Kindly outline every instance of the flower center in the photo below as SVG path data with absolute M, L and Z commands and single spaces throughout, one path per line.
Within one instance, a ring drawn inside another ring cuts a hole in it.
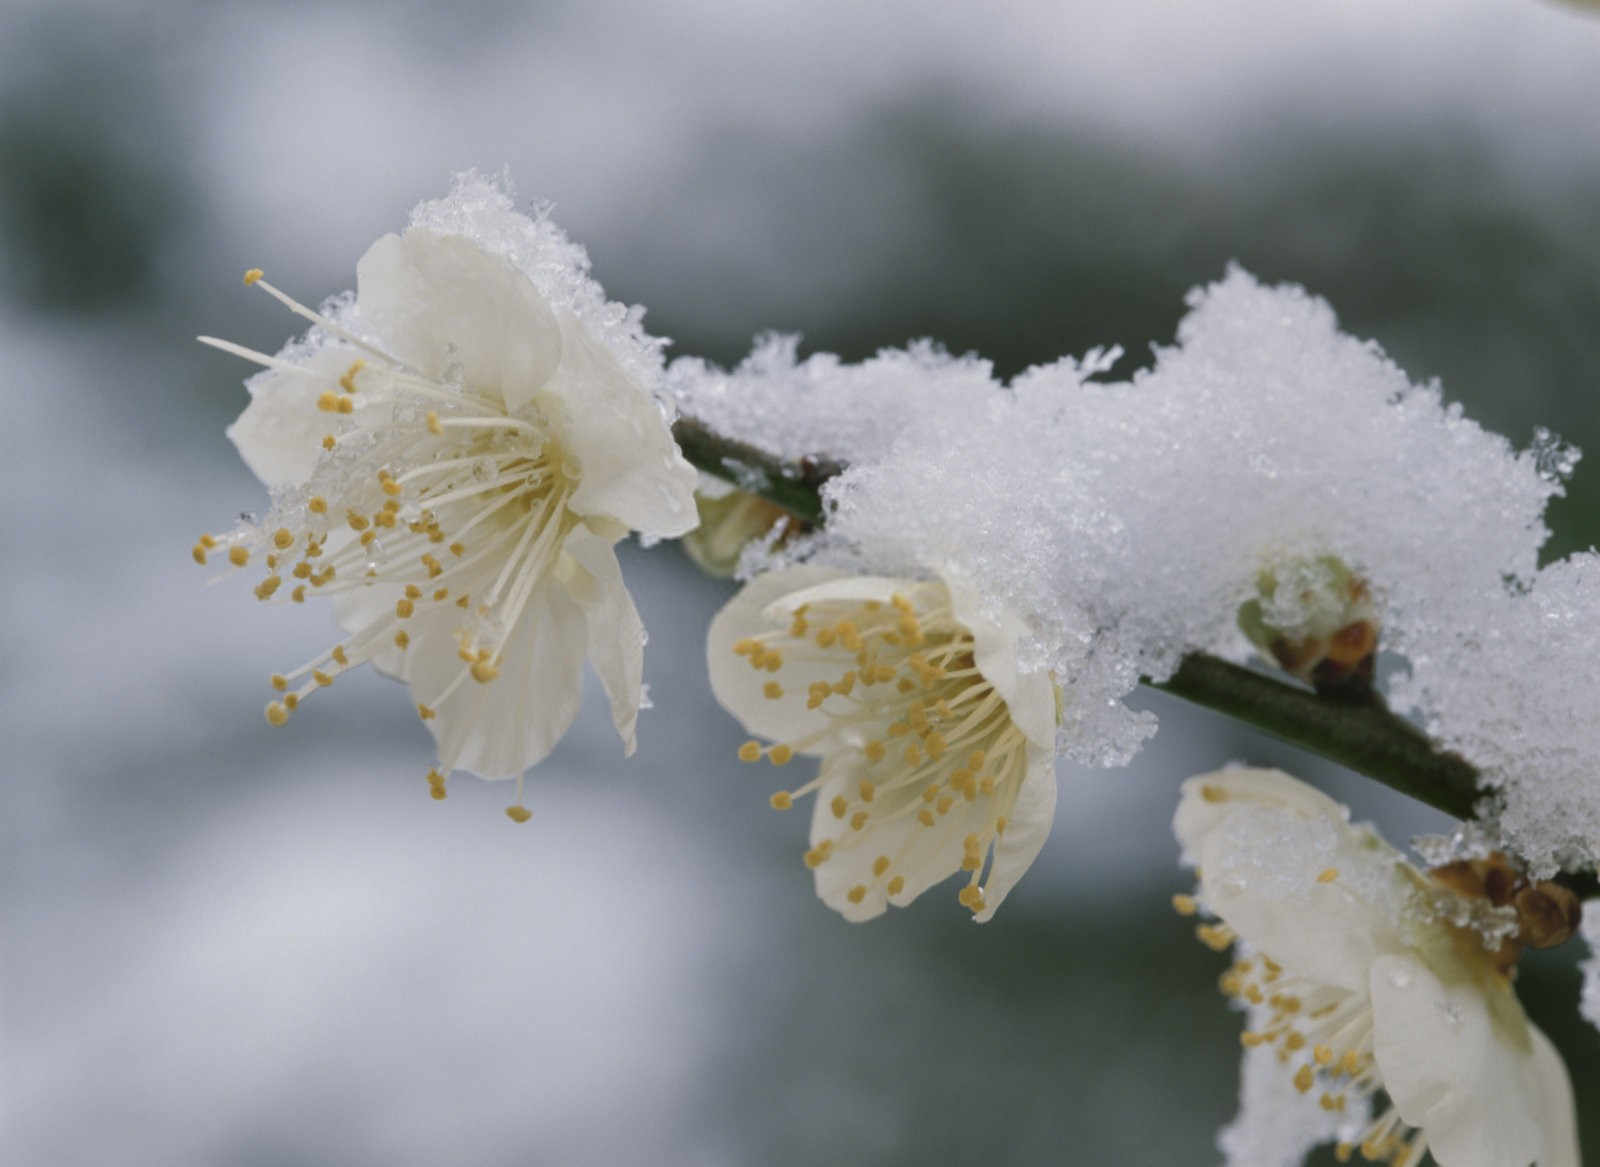
M 328 381 L 313 407 L 328 417 L 323 454 L 306 485 L 279 493 L 264 521 L 243 521 L 230 534 L 201 536 L 192 553 L 198 564 L 220 551 L 235 570 L 259 560 L 266 572 L 254 591 L 261 601 L 302 603 L 309 594 L 345 596 L 352 635 L 304 664 L 270 678 L 278 696 L 265 707 L 268 722 L 282 726 L 304 698 L 371 658 L 402 675 L 418 641 L 448 619 L 459 667 L 433 691 L 418 695 L 418 715 L 427 722 L 458 695 L 467 680 L 488 684 L 498 676 L 503 648 L 541 578 L 554 566 L 566 536 L 580 521 L 565 505 L 579 474 L 540 419 L 509 415 L 498 395 L 425 375 L 388 356 L 269 286 L 255 269 L 246 278 L 364 353 Z M 293 375 L 318 377 L 316 368 L 281 361 L 225 342 L 208 343 Z M 443 777 L 433 770 L 428 778 L 434 797 L 443 797 Z M 512 817 L 524 818 L 519 793 Z M 435 636 L 425 651 L 442 649 Z
M 1237 960 L 1219 979 L 1219 990 L 1249 1012 L 1253 1027 L 1240 1034 L 1245 1047 L 1271 1046 L 1300 1094 L 1319 1090 L 1322 1109 L 1343 1114 L 1353 1097 L 1364 1102 L 1384 1087 L 1373 1053 L 1373 1011 L 1369 995 L 1287 974 L 1282 966 L 1263 954 Z M 1338 1142 L 1334 1151 L 1339 1162 L 1348 1162 L 1358 1150 L 1367 1161 L 1387 1161 L 1394 1167 L 1417 1167 L 1428 1149 L 1421 1131 L 1404 1123 L 1395 1107 L 1389 1105 L 1351 1140 Z M 1197 938 L 1216 951 L 1225 951 L 1238 937 L 1226 924 L 1198 924 Z M 1193 896 L 1174 896 L 1174 907 L 1184 916 L 1200 910 Z
M 773 795 L 772 806 L 787 810 L 795 799 L 825 787 L 838 790 L 828 805 L 838 833 L 819 841 L 803 858 L 812 869 L 834 861 L 884 838 L 875 828 L 916 822 L 894 851 L 877 855 L 870 865 L 871 881 L 852 885 L 846 897 L 858 904 L 877 885 L 893 900 L 906 889 L 906 863 L 913 853 L 955 857 L 970 879 L 957 898 L 974 913 L 983 909 L 982 873 L 994 843 L 1003 833 L 1027 767 L 1027 740 L 1011 719 L 1008 706 L 975 665 L 973 636 L 954 617 L 944 598 L 920 609 L 908 596 L 896 592 L 889 602 L 828 600 L 798 607 L 788 628 L 739 641 L 733 648 L 756 671 L 774 675 L 763 687 L 768 700 L 784 699 L 784 669 L 794 664 L 813 676 L 836 664 L 837 677 L 808 683 L 806 705 L 825 714 L 827 726 L 802 739 L 768 745 L 749 740 L 738 753 L 748 763 L 765 756 L 773 765 L 785 765 L 796 751 L 829 742 L 818 776 L 803 786 Z

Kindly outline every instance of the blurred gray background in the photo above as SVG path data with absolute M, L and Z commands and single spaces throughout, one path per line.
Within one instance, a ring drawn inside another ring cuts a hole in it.
M 362 674 L 275 732 L 260 717 L 267 674 L 328 642 L 328 612 L 257 606 L 244 586 L 207 587 L 188 546 L 264 498 L 221 434 L 245 400 L 240 363 L 191 342 L 202 331 L 274 350 L 295 322 L 238 281 L 252 264 L 310 302 L 349 285 L 361 251 L 461 168 L 503 166 L 591 250 L 599 279 L 685 352 L 735 361 L 757 330 L 782 326 L 855 358 L 923 334 L 994 357 L 1003 373 L 1097 344 L 1170 341 L 1185 290 L 1237 258 L 1265 278 L 1304 282 L 1418 378 L 1437 376 L 1472 415 L 1523 444 L 1539 423 L 1600 449 L 1600 18 L 1533 0 L 1003 4 L 974 9 L 891 2 L 169 4 L 14 1 L 0 8 L 0 507 L 5 535 L 3 678 L 6 808 L 0 824 L 0 1161 L 10 1164 L 1202 1163 L 1234 1105 L 1238 1024 L 1214 989 L 1222 964 L 1166 906 L 1184 885 L 1167 827 L 1178 780 L 1233 758 L 1282 765 L 1323 784 L 1398 839 L 1441 825 L 1435 816 L 1280 745 L 1154 695 L 1163 733 L 1127 771 L 1060 770 L 1063 799 L 1050 846 L 994 923 L 977 929 L 943 892 L 866 927 L 846 926 L 816 901 L 800 863 L 805 819 L 767 811 L 768 777 L 732 761 L 740 733 L 709 699 L 700 637 L 729 588 L 700 578 L 672 546 L 624 556 L 651 637 L 640 754 L 624 762 L 598 695 L 529 788 L 530 824 L 506 822 L 507 790 L 460 778 L 442 806 L 425 796 L 429 741 L 396 687 Z M 1600 1163 L 1600 1037 L 1577 1022 L 1574 951 L 1528 960 L 1524 999 L 1572 1065 L 1591 1162 Z M 1600 471 L 1586 464 L 1553 515 L 1556 553 L 1593 544 L 1600 529 Z

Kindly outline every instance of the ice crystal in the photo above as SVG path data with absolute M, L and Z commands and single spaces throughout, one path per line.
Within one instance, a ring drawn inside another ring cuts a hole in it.
M 1269 1046 L 1259 1045 L 1242 1051 L 1239 1110 L 1233 1121 L 1218 1131 L 1217 1144 L 1227 1167 L 1301 1167 L 1308 1152 L 1321 1144 L 1348 1137 L 1363 1127 L 1369 1118 L 1367 1099 L 1359 1099 L 1354 1110 L 1331 1111 L 1321 1106 L 1318 1095 L 1300 1092 L 1279 1062 L 1278 1052 Z M 1264 1028 L 1259 1017 L 1252 1015 L 1250 1029 Z

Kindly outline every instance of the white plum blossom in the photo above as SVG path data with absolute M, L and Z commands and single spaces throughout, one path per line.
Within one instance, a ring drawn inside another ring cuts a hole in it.
M 277 602 L 331 595 L 347 638 L 305 664 L 274 677 L 268 720 L 281 725 L 310 693 L 364 662 L 407 683 L 445 771 L 458 767 L 488 778 L 519 778 L 519 797 L 508 813 L 521 821 L 520 776 L 550 751 L 576 716 L 585 657 L 603 682 L 625 750 L 632 753 L 641 692 L 643 629 L 620 572 L 613 545 L 630 530 L 664 538 L 693 528 L 695 471 L 681 457 L 657 394 L 660 344 L 644 335 L 636 313 L 609 303 L 587 274 L 587 258 L 551 222 L 517 214 L 504 187 L 466 175 L 449 198 L 418 207 L 409 230 L 379 238 L 357 264 L 357 292 L 311 312 L 251 271 L 245 278 L 314 323 L 308 336 L 273 357 L 202 337 L 266 367 L 248 382 L 252 401 L 228 432 L 247 464 L 273 491 L 268 516 L 196 544 L 197 561 L 218 553 L 234 566 L 265 564 L 257 597 Z M 435 797 L 444 795 L 444 774 L 429 774 Z
M 708 666 L 716 697 L 750 732 L 775 743 L 746 742 L 739 757 L 785 766 L 797 752 L 821 757 L 819 773 L 797 789 L 777 792 L 771 804 L 786 810 L 796 796 L 815 794 L 807 862 L 822 900 L 851 921 L 864 921 L 909 901 L 958 870 L 968 874 L 958 899 L 981 922 L 988 919 L 1038 854 L 1051 826 L 1055 804 L 1056 693 L 1048 673 L 1019 673 L 1015 651 L 1021 628 L 1014 620 L 985 613 L 975 590 L 948 582 L 857 575 L 822 566 L 801 565 L 758 576 L 720 611 L 708 636 Z
M 1517 945 L 1469 926 L 1480 906 L 1417 871 L 1368 827 L 1349 824 L 1347 809 L 1301 782 L 1278 771 L 1240 768 L 1202 775 L 1186 781 L 1173 825 L 1186 861 L 1198 867 L 1197 895 L 1175 897 L 1180 912 L 1203 910 L 1221 921 L 1199 926 L 1201 938 L 1219 950 L 1237 940 L 1242 952 L 1222 981 L 1223 990 L 1251 1009 L 1253 1026 L 1243 1037 L 1246 1047 L 1271 1047 L 1285 1076 L 1331 1114 L 1359 1113 L 1380 1089 L 1391 1104 L 1337 1148 L 1342 1161 L 1355 1153 L 1413 1167 L 1430 1151 L 1442 1167 L 1577 1167 L 1579 1161 L 1571 1087 L 1561 1059 L 1547 1038 L 1527 1020 L 1511 984 Z

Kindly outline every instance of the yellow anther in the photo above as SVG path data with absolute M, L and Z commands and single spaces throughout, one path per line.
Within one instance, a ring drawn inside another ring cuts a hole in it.
M 270 678 L 270 683 L 274 690 L 281 692 L 285 691 L 288 686 L 287 678 L 280 674 L 273 674 Z
M 898 895 L 903 891 L 905 883 L 903 876 L 897 875 L 890 879 L 885 888 L 890 896 Z
M 355 377 L 365 366 L 366 362 L 358 357 L 339 379 L 340 386 L 348 393 L 356 393 Z
M 847 898 L 850 903 L 855 904 L 861 903 L 865 896 L 867 889 L 865 885 L 857 884 L 851 888 L 847 894 Z
M 301 561 L 292 570 L 291 574 L 298 579 L 308 579 L 312 573 L 311 565 L 305 561 Z
M 888 870 L 891 865 L 891 861 L 888 855 L 880 855 L 874 861 L 872 868 L 874 877 L 880 877 Z
M 294 603 L 303 603 L 305 600 L 305 589 L 304 585 L 297 585 L 291 593 L 291 598 Z
M 938 782 L 933 782 L 922 791 L 921 797 L 924 802 L 931 803 L 936 800 L 940 793 L 941 787 Z
M 837 639 L 837 634 L 832 627 L 823 627 L 817 633 L 815 639 L 819 647 L 826 648 L 831 648 Z
M 1334 1153 L 1336 1161 L 1340 1163 L 1348 1163 L 1351 1159 L 1356 1149 L 1354 1144 L 1344 1141 L 1340 1141 L 1335 1146 Z
M 228 558 L 231 564 L 238 567 L 243 567 L 248 563 L 250 556 L 249 550 L 241 545 L 233 545 L 228 552 Z
M 315 405 L 320 411 L 329 412 L 337 412 L 339 408 L 339 396 L 331 391 L 324 391 L 319 397 Z
M 1304 1035 L 1298 1031 L 1292 1030 L 1285 1036 L 1284 1047 L 1287 1052 L 1296 1052 L 1306 1044 L 1306 1039 Z
M 870 816 L 869 812 L 865 810 L 858 810 L 851 816 L 850 825 L 852 830 L 859 831 L 863 829 L 869 820 Z
M 1227 800 L 1228 795 L 1225 789 L 1213 784 L 1204 784 L 1201 788 L 1201 795 L 1204 800 L 1211 803 L 1219 803 Z
M 779 744 L 772 747 L 769 752 L 769 762 L 775 766 L 784 766 L 792 759 L 793 753 L 792 747 L 786 744 Z
M 333 682 L 333 676 L 321 670 L 313 670 L 312 675 L 314 680 L 318 686 L 325 687 L 331 686 Z
M 1196 927 L 1196 936 L 1204 944 L 1215 951 L 1221 952 L 1228 948 L 1234 938 L 1234 933 L 1226 925 L 1204 924 Z
M 997 817 L 995 821 L 995 830 L 997 835 L 1003 834 L 1007 828 L 1009 819 L 1003 815 Z
M 1241 1045 L 1247 1048 L 1254 1048 L 1267 1043 L 1269 1039 L 1262 1033 L 1247 1030 L 1240 1033 L 1240 1039 Z
M 793 804 L 792 795 L 787 791 L 778 791 L 771 795 L 769 803 L 774 810 L 784 811 L 790 809 Z M 754 758 L 744 758 L 741 751 L 741 759 L 753 762 Z
M 336 445 L 336 440 L 332 433 L 324 436 L 321 443 L 323 448 L 330 451 L 334 449 Z
M 300 701 L 298 694 L 292 692 L 285 695 L 283 699 L 286 708 L 292 712 L 296 709 Z
M 939 733 L 935 732 L 929 734 L 924 740 L 924 745 L 931 760 L 938 760 L 944 753 L 947 747 L 945 740 Z
M 393 497 L 401 495 L 403 489 L 399 483 L 391 478 L 383 482 L 381 488 L 385 494 Z
M 463 555 L 466 548 L 461 542 L 457 541 L 450 544 L 448 549 L 453 556 L 459 557 Z
M 490 683 L 500 674 L 497 666 L 491 662 L 480 660 L 474 662 L 471 668 L 471 673 L 474 680 L 480 683 Z
M 848 801 L 842 796 L 835 796 L 830 803 L 830 808 L 835 818 L 843 819 L 848 811 Z
M 1296 1089 L 1303 1094 L 1310 1091 L 1315 1081 L 1315 1075 L 1310 1065 L 1302 1065 L 1295 1074 L 1293 1080 Z
M 422 594 L 421 588 L 414 584 L 406 584 L 404 591 L 405 597 L 412 600 L 416 600 L 421 598 Z
M 1333 867 L 1328 867 L 1320 872 L 1315 880 L 1320 884 L 1325 884 L 1333 882 L 1338 878 L 1339 872 L 1337 868 Z
M 207 561 L 206 547 L 197 542 L 192 549 L 192 555 L 195 562 L 201 565 L 205 565 Z
M 396 524 L 396 520 L 393 512 L 385 510 L 373 514 L 372 521 L 376 526 L 388 529 L 393 528 Z
M 758 760 L 762 754 L 762 747 L 756 740 L 749 740 L 742 744 L 737 753 L 738 758 L 743 762 L 752 763 Z
M 858 792 L 862 801 L 870 803 L 874 800 L 876 791 L 876 786 L 870 779 L 862 778 L 858 784 Z
M 274 700 L 265 706 L 265 718 L 272 726 L 283 726 L 289 718 L 289 710 L 282 702 Z
M 981 781 L 978 788 L 983 795 L 987 796 L 993 794 L 995 789 L 995 779 L 991 776 L 985 776 Z
M 1174 909 L 1180 916 L 1194 916 L 1199 908 L 1196 899 L 1191 895 L 1179 893 L 1173 895 L 1171 903 Z
M 436 717 L 436 711 L 427 705 L 419 703 L 417 708 L 420 719 L 425 721 L 430 720 Z
M 915 690 L 917 687 L 916 683 L 910 678 L 902 677 L 897 683 L 897 688 L 900 693 L 909 693 Z
M 853 690 L 857 680 L 857 674 L 855 670 L 849 670 L 836 682 L 832 686 L 832 691 L 841 695 L 849 696 Z
M 975 885 L 967 885 L 958 894 L 958 902 L 975 913 L 983 909 L 985 902 L 981 889 Z
M 776 650 L 771 650 L 765 654 L 762 663 L 762 667 L 769 672 L 776 672 L 781 669 L 783 662 L 782 653 Z
M 969 833 L 963 838 L 962 845 L 964 851 L 970 852 L 978 850 L 981 845 L 979 837 L 976 833 Z
M 462 609 L 467 609 L 470 605 L 470 598 L 468 594 L 463 594 L 457 598 L 455 602 L 458 607 Z
M 967 766 L 974 772 L 981 770 L 985 764 L 987 759 L 984 751 L 980 749 L 972 751 L 967 760 Z
M 263 270 L 259 268 L 250 268 L 244 274 L 243 281 L 245 286 L 251 286 L 263 278 L 264 274 Z
M 528 821 L 531 817 L 531 811 L 523 805 L 519 803 L 507 807 L 505 812 L 508 818 L 517 823 L 523 823 Z
M 294 542 L 294 534 L 287 528 L 281 527 L 275 531 L 273 538 L 273 543 L 275 547 L 281 550 L 290 547 Z
M 326 514 L 328 507 L 325 499 L 320 496 L 312 496 L 307 503 L 307 508 L 311 513 L 318 514 Z
M 974 853 L 968 853 L 963 856 L 961 865 L 961 869 L 967 871 L 976 871 L 981 868 L 983 861 L 981 855 Z
M 448 598 L 448 588 L 438 588 L 432 595 L 432 599 L 436 602 L 442 602 Z
M 784 691 L 780 683 L 773 681 L 767 681 L 763 687 L 763 692 L 766 699 L 775 700 L 782 698 Z
M 349 662 L 347 654 L 343 645 L 336 645 L 331 652 L 331 656 L 336 662 L 342 666 L 348 666 Z
M 912 767 L 916 767 L 920 765 L 922 760 L 921 752 L 916 743 L 911 743 L 906 748 L 904 755 L 904 759 L 907 765 Z
M 1354 1076 L 1361 1068 L 1361 1058 L 1355 1050 L 1347 1050 L 1339 1061 L 1338 1072 L 1348 1076 Z
M 403 649 L 408 647 L 410 640 L 409 634 L 403 630 L 399 630 L 394 634 L 393 642 L 396 647 Z
M 281 583 L 281 577 L 275 574 L 263 579 L 254 589 L 254 593 L 259 600 L 267 600 L 275 593 Z
M 865 756 L 872 762 L 879 762 L 885 757 L 886 749 L 882 741 L 874 739 L 868 741 L 864 749 Z
M 1318 1043 L 1313 1049 L 1313 1059 L 1318 1065 L 1325 1066 L 1330 1065 L 1334 1059 L 1334 1054 L 1331 1048 L 1325 1044 Z
M 414 611 L 414 604 L 411 599 L 403 597 L 396 602 L 395 610 L 397 617 L 403 619 L 411 617 Z
M 934 826 L 935 820 L 933 812 L 925 807 L 918 812 L 917 817 L 918 821 L 926 827 L 930 827 Z
M 346 517 L 348 525 L 355 531 L 363 531 L 367 529 L 369 525 L 369 521 L 361 514 L 353 510 L 348 510 Z
M 341 414 L 349 414 L 353 412 L 354 408 L 354 398 L 347 396 L 340 396 L 337 400 L 337 411 Z
M 942 816 L 948 812 L 953 804 L 953 800 L 951 796 L 947 795 L 943 795 L 936 801 L 935 808 L 938 814 Z
M 910 728 L 905 722 L 896 720 L 888 726 L 888 736 L 892 738 L 897 738 L 902 737 L 910 732 Z

